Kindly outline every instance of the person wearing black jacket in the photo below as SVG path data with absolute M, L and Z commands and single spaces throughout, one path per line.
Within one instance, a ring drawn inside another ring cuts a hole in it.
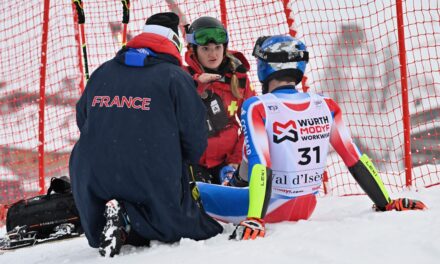
M 207 215 L 191 194 L 187 169 L 188 164 L 197 163 L 205 149 L 207 143 L 206 110 L 196 91 L 192 78 L 180 68 L 182 63 L 180 54 L 181 44 L 177 30 L 179 19 L 174 13 L 158 13 L 148 19 L 142 33 L 135 37 L 112 59 L 101 65 L 92 75 L 77 105 L 77 122 L 80 132 L 80 137 L 71 154 L 69 166 L 74 198 L 80 214 L 81 222 L 90 246 L 99 248 L 99 252 L 104 256 L 119 254 L 122 244 L 148 245 L 150 240 L 158 240 L 164 242 L 175 242 L 185 237 L 197 240 L 210 238 L 222 232 L 222 227 L 213 219 Z

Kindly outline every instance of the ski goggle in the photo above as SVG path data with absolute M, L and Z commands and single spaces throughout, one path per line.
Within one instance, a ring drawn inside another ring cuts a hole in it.
M 193 33 L 185 35 L 188 43 L 197 45 L 204 46 L 210 43 L 210 42 L 214 42 L 216 44 L 224 44 L 228 42 L 228 35 L 226 31 L 222 28 L 206 28 L 195 31 L 194 33 Z

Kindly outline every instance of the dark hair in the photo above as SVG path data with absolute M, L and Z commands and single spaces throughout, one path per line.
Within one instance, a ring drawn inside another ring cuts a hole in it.
M 296 83 L 297 79 L 295 76 L 287 75 L 282 75 L 284 76 L 280 76 L 273 78 L 272 79 L 272 80 L 276 80 L 281 82 L 282 81 L 288 82 L 292 82 Z
M 268 93 L 268 90 L 270 81 L 275 80 L 279 81 L 292 82 L 296 84 L 297 84 L 301 81 L 303 74 L 298 71 L 292 71 L 292 69 L 284 69 L 286 70 L 281 70 L 273 73 L 263 82 L 262 87 L 262 92 L 263 94 Z

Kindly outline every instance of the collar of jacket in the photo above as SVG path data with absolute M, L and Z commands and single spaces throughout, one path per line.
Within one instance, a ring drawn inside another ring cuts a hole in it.
M 271 91 L 271 93 L 286 93 L 291 94 L 298 93 L 295 86 L 293 85 L 283 85 L 281 86 L 280 86 Z
M 182 58 L 175 45 L 169 40 L 167 38 L 157 34 L 151 33 L 141 33 L 128 42 L 126 46 L 128 48 L 148 48 L 157 53 L 161 53 L 170 55 L 178 60 L 179 66 L 182 66 Z

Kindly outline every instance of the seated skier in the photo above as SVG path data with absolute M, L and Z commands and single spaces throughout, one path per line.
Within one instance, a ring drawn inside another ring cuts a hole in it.
M 265 222 L 295 221 L 309 218 L 313 212 L 325 169 L 328 150 L 330 143 L 343 160 L 353 177 L 374 203 L 375 208 L 379 211 L 426 209 L 425 205 L 420 201 L 405 198 L 391 199 L 378 173 L 367 154 L 362 154 L 353 142 L 347 127 L 343 123 L 341 110 L 336 102 L 328 97 L 312 93 L 299 93 L 294 86 L 301 82 L 309 58 L 306 46 L 300 41 L 290 36 L 259 37 L 255 45 L 253 55 L 257 57 L 258 76 L 262 86 L 263 95 L 253 97 L 244 102 L 241 117 L 241 122 L 245 138 L 243 159 L 248 165 L 242 165 L 229 182 L 230 186 L 248 186 L 240 188 L 202 183 L 198 183 L 204 207 L 208 214 L 219 220 L 238 224 L 231 237 L 238 240 L 254 239 L 265 235 Z

